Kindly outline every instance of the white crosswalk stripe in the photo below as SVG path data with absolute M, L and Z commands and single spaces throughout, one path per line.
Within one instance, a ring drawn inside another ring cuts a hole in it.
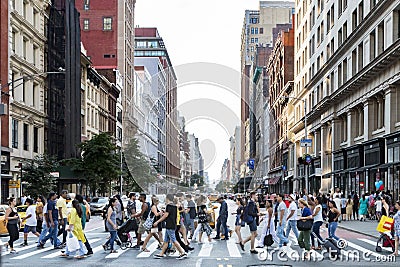
M 237 244 L 235 244 L 235 241 L 231 240 L 230 239 L 227 243 L 227 246 L 230 258 L 231 257 L 242 257 L 241 253 L 240 252 Z
M 198 257 L 209 257 L 211 254 L 211 252 L 213 248 L 213 244 L 211 243 L 206 243 L 202 245 L 201 248 L 200 253 L 199 251 Z
M 40 257 L 44 259 L 49 258 L 54 258 L 60 256 L 61 252 L 59 251 L 52 253 L 48 255 L 42 257 Z M 96 242 L 100 240 L 100 238 L 96 239 L 89 240 L 89 241 L 91 244 Z
M 148 252 L 144 252 L 138 253 L 140 254 L 136 257 L 139 258 L 147 258 L 151 256 L 156 250 L 158 245 L 158 241 L 153 242 L 149 247 L 146 248 L 150 251 Z
M 128 249 L 122 250 L 121 248 L 117 250 L 117 253 L 108 253 L 110 254 L 105 257 L 106 259 L 110 259 L 117 258 L 127 251 L 128 251 Z
M 53 246 L 49 246 L 49 247 L 41 249 L 37 249 L 31 252 L 24 254 L 20 255 L 16 257 L 10 258 L 13 260 L 24 259 L 35 255 L 38 254 L 51 250 L 53 250 Z M 58 252 L 60 251 L 59 249 Z

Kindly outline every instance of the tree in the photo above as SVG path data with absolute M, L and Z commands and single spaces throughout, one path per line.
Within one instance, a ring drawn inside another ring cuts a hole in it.
M 78 146 L 82 152 L 82 157 L 78 159 L 71 159 L 67 162 L 73 167 L 74 171 L 81 174 L 86 180 L 91 190 L 92 195 L 98 192 L 102 194 L 109 192 L 111 182 L 118 179 L 120 172 L 120 156 L 117 152 L 117 148 L 110 134 L 108 133 L 100 133 L 100 134 L 93 136 L 92 139 L 85 141 Z
M 57 180 L 49 173 L 56 171 L 59 165 L 58 161 L 53 157 L 51 157 L 45 154 L 46 155 L 39 155 L 30 160 L 27 161 L 22 164 L 23 174 L 23 181 L 27 183 L 25 190 L 26 195 L 31 195 L 32 197 L 40 195 L 47 196 L 48 193 L 56 190 Z
M 228 181 L 224 180 L 224 181 L 221 180 L 216 186 L 215 190 L 219 192 L 227 192 L 231 191 L 232 184 Z
M 135 187 L 139 186 L 143 189 L 147 189 L 150 184 L 156 182 L 157 172 L 156 166 L 158 166 L 154 158 L 149 160 L 146 157 L 143 153 L 141 153 L 139 144 L 137 138 L 132 138 L 124 151 L 124 162 L 125 160 L 130 175 L 126 175 L 126 179 L 125 180 L 126 184 L 130 190 Z

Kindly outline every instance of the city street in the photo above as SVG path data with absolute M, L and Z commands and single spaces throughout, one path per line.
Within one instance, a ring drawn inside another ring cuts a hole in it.
M 318 266 L 330 264 L 337 266 L 376 266 L 377 262 L 384 262 L 388 266 L 399 266 L 395 258 L 387 257 L 391 252 L 385 250 L 381 253 L 374 252 L 376 240 L 371 237 L 341 229 L 337 229 L 337 235 L 348 240 L 348 247 L 343 251 L 340 260 L 331 261 L 327 253 L 321 264 L 322 251 L 315 255 L 315 260 L 310 262 L 300 260 L 301 250 L 296 244 L 293 234 L 289 237 L 293 244 L 286 254 L 277 252 L 275 243 L 269 251 L 273 251 L 272 260 L 260 261 L 257 255 L 250 254 L 250 244 L 246 243 L 246 251 L 242 252 L 239 245 L 235 244 L 236 238 L 234 233 L 229 241 L 216 241 L 211 244 L 204 244 L 192 243 L 195 250 L 190 253 L 187 258 L 180 261 L 175 258 L 179 255 L 175 255 L 162 259 L 156 259 L 152 256 L 158 253 L 157 244 L 154 240 L 150 241 L 148 248 L 150 252 L 143 252 L 131 249 L 122 250 L 118 248 L 118 253 L 114 254 L 105 253 L 101 245 L 106 241 L 108 233 L 104 232 L 103 222 L 100 217 L 94 217 L 87 225 L 86 234 L 94 250 L 94 255 L 81 260 L 60 258 L 61 250 L 53 250 L 48 242 L 44 249 L 36 249 L 36 238 L 30 237 L 28 241 L 29 247 L 19 247 L 23 239 L 21 234 L 15 246 L 18 253 L 11 255 L 7 252 L 2 255 L 2 266 L 22 266 L 59 265 L 66 264 L 70 266 L 150 266 L 159 266 L 163 264 L 174 266 L 218 267 L 251 266 Z M 247 227 L 241 231 L 244 237 L 250 235 Z M 235 208 L 234 203 L 229 203 L 229 211 L 232 212 Z M 228 225 L 233 226 L 234 216 L 230 216 Z M 321 227 L 323 237 L 327 236 L 326 227 Z M 1 237 L 2 242 L 6 242 L 9 238 Z M 260 233 L 261 227 L 257 231 Z

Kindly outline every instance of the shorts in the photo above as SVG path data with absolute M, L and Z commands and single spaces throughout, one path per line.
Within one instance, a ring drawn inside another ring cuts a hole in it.
M 209 236 L 210 236 L 212 232 L 212 230 L 208 223 L 201 223 L 201 225 L 200 229 L 201 233 L 206 233 L 208 237 Z
M 254 218 L 253 222 L 249 223 L 248 224 L 249 227 L 251 232 L 253 232 L 257 231 L 257 226 L 256 221 Z
M 37 226 L 31 226 L 25 225 L 24 228 L 24 233 L 29 233 L 29 232 L 33 233 L 33 234 L 37 232 L 36 227 Z
M 176 241 L 175 230 L 173 229 L 166 229 L 164 238 L 164 242 L 168 242 L 175 243 L 177 240 Z
M 341 208 L 341 214 L 346 214 L 346 208 Z
M 245 222 L 239 219 L 241 218 L 237 217 L 236 216 L 235 225 L 235 226 L 239 226 L 239 224 L 242 228 L 243 227 L 245 226 Z
M 145 220 L 141 218 L 139 220 L 139 224 L 137 233 L 140 234 L 144 234 L 146 231 L 145 227 L 144 229 L 144 224 Z

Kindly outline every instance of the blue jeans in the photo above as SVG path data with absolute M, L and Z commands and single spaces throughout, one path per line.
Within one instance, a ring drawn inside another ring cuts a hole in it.
M 337 222 L 330 222 L 328 226 L 329 239 L 330 238 L 332 238 L 338 241 L 339 239 L 335 234 L 338 224 Z
M 318 238 L 317 242 L 315 242 L 315 238 L 313 234 L 312 236 L 311 234 L 312 246 L 316 246 L 315 243 L 319 246 L 321 245 L 319 240 L 320 240 L 324 240 L 323 239 L 320 235 L 320 227 L 321 227 L 323 223 L 322 221 L 317 221 L 319 222 L 314 222 L 312 228 L 312 232 L 315 233 L 315 234 Z
M 188 213 L 185 219 L 185 226 L 188 232 L 189 232 L 190 229 L 191 234 L 193 234 L 195 229 L 194 226 L 194 219 L 190 219 L 190 217 Z
M 48 234 L 42 239 L 41 244 L 45 244 L 48 239 L 53 239 L 53 244 L 55 248 L 58 246 L 57 242 L 54 242 L 54 240 L 57 240 L 58 225 L 58 221 L 55 220 L 54 223 L 54 227 L 50 227 L 48 230 Z
M 59 237 L 62 233 L 63 237 L 63 243 L 67 242 L 66 241 L 66 238 L 67 234 L 66 227 L 68 223 L 67 218 L 63 218 L 63 224 L 59 232 L 58 231 L 58 235 Z
M 224 218 L 219 217 L 217 221 L 217 230 L 216 228 L 217 232 L 216 237 L 220 237 L 220 230 L 221 224 L 224 229 L 225 234 L 224 234 L 226 239 L 230 237 L 228 235 L 227 218 L 223 217 Z
M 49 229 L 46 224 L 43 224 L 42 226 L 42 230 L 38 240 L 38 243 L 39 245 L 47 234 L 49 230 Z M 61 241 L 57 238 L 57 246 L 61 245 Z M 53 244 L 53 240 L 54 239 L 50 238 L 51 244 Z
M 110 236 L 111 234 L 110 240 L 109 238 L 105 244 L 107 247 L 110 243 L 110 249 L 113 250 L 114 250 L 114 242 L 116 238 L 117 234 L 117 231 L 110 231 Z
M 281 227 L 279 224 L 279 221 L 277 227 L 277 232 L 276 232 L 278 237 L 280 241 L 279 242 L 279 247 L 282 247 L 284 243 L 288 243 L 289 241 L 289 240 L 285 235 L 284 231 L 285 227 L 285 226 L 284 222 Z
M 290 231 L 290 230 L 294 230 L 293 231 L 295 235 L 297 240 L 299 237 L 299 233 L 297 227 L 297 221 L 295 220 L 289 220 L 288 223 L 286 230 L 286 237 L 289 237 Z

